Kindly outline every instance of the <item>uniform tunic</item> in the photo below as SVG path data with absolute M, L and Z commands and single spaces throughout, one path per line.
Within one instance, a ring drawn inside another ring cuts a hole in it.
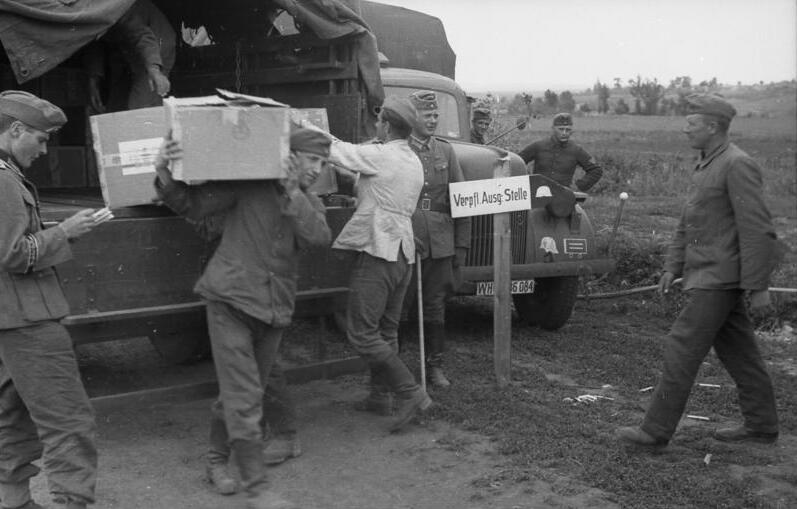
M 456 275 L 453 265 L 456 248 L 469 248 L 471 233 L 471 218 L 452 219 L 451 214 L 449 191 L 449 184 L 464 181 L 464 176 L 452 147 L 447 141 L 434 137 L 424 141 L 411 135 L 410 145 L 421 161 L 424 171 L 424 185 L 412 219 L 414 234 L 418 244 L 417 251 L 423 260 L 424 320 L 429 322 L 444 323 L 445 299 L 454 291 Z M 406 311 L 413 304 L 416 292 L 408 292 L 405 302 Z
M 753 327 L 747 313 L 743 297 L 743 290 L 762 290 L 767 289 L 776 254 L 774 229 L 763 197 L 761 169 L 747 154 L 734 145 L 726 142 L 701 158 L 694 171 L 692 186 L 665 263 L 665 269 L 676 276 L 683 275 L 683 285 L 690 299 L 673 325 L 665 344 L 663 372 L 642 426 L 643 430 L 655 438 L 670 440 L 683 412 L 700 365 L 712 347 L 736 383 L 745 428 L 754 432 L 777 433 L 778 421 L 772 384 L 756 344 Z
M 66 233 L 60 226 L 43 230 L 36 190 L 8 155 L 0 151 L 0 483 L 23 483 L 40 471 L 32 462 L 42 457 L 52 493 L 87 502 L 93 502 L 96 479 L 97 455 L 93 412 L 81 381 L 71 339 L 67 331 L 57 320 L 68 313 L 68 305 L 53 266 L 72 258 Z
M 555 136 L 551 137 L 533 142 L 521 150 L 519 154 L 525 163 L 534 162 L 534 168 L 533 173 L 542 175 L 552 179 L 563 186 L 570 187 L 572 183 L 576 167 L 579 166 L 585 171 L 585 175 L 574 183 L 579 190 L 585 192 L 595 185 L 602 176 L 603 170 L 589 154 L 582 148 L 569 140 L 562 144 Z

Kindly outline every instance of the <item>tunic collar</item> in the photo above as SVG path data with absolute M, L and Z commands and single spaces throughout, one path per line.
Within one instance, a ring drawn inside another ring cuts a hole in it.
M 701 153 L 697 163 L 696 169 L 702 169 L 709 165 L 713 160 L 727 149 L 730 143 L 727 139 L 726 141 L 707 154 Z
M 13 158 L 10 154 L 0 149 L 0 160 L 6 163 L 6 166 L 11 169 L 12 173 L 16 176 L 22 181 L 26 180 L 22 171 L 18 168 L 17 164 Z
M 414 135 L 410 135 L 409 144 L 414 148 L 418 150 L 422 150 L 427 151 L 431 148 L 432 137 L 427 138 L 426 140 L 422 140 Z

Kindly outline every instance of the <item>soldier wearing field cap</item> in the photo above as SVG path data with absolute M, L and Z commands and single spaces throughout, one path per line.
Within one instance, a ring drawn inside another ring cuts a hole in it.
M 743 421 L 741 426 L 718 429 L 713 434 L 715 439 L 727 442 L 774 442 L 778 436 L 778 420 L 772 384 L 757 346 L 753 329 L 745 303 L 747 295 L 753 311 L 769 307 L 769 276 L 776 264 L 777 242 L 771 218 L 764 199 L 762 170 L 751 157 L 729 141 L 728 130 L 736 111 L 724 98 L 715 94 L 700 94 L 687 97 L 689 108 L 684 131 L 692 148 L 701 151 L 692 176 L 692 187 L 687 197 L 674 238 L 668 250 L 659 286 L 660 293 L 667 293 L 675 278 L 682 277 L 688 300 L 672 327 L 664 345 L 664 368 L 641 427 L 619 428 L 618 435 L 623 441 L 644 446 L 665 446 L 672 437 L 683 412 L 700 365 L 712 347 L 736 384 Z
M 428 382 L 435 387 L 448 387 L 450 383 L 443 371 L 443 355 L 445 347 L 445 304 L 447 297 L 452 294 L 459 279 L 458 267 L 464 264 L 470 243 L 471 227 L 471 218 L 452 219 L 448 190 L 449 184 L 464 181 L 464 176 L 452 147 L 446 140 L 434 136 L 439 120 L 439 112 L 436 94 L 432 91 L 418 91 L 409 96 L 419 113 L 410 140 L 410 146 L 420 158 L 424 172 L 424 185 L 412 221 L 417 250 L 422 262 L 423 320 Z M 416 300 L 417 292 L 408 290 L 404 305 L 404 315 L 409 315 Z M 416 275 L 414 271 L 410 288 L 417 288 Z
M 577 180 L 575 184 L 579 191 L 586 192 L 600 180 L 603 170 L 591 156 L 581 147 L 570 140 L 573 130 L 573 121 L 571 113 L 559 113 L 554 116 L 552 123 L 552 134 L 549 138 L 534 141 L 519 152 L 520 156 L 526 164 L 534 162 L 533 173 L 542 175 L 552 179 L 564 186 L 568 187 L 572 185 L 575 171 L 577 167 L 581 167 L 585 173 L 583 177 Z
M 52 228 L 42 228 L 37 189 L 23 174 L 37 158 L 46 154 L 48 139 L 68 120 L 60 108 L 27 92 L 10 90 L 0 93 L 0 507 L 33 509 L 42 507 L 31 499 L 28 480 L 40 471 L 33 462 L 41 458 L 54 501 L 64 508 L 79 509 L 94 501 L 97 461 L 94 415 L 79 374 L 71 338 L 59 320 L 70 311 L 53 266 L 72 258 L 70 243 L 97 225 L 91 209 L 82 210 Z
M 392 413 L 393 393 L 397 399 L 396 417 L 389 427 L 390 431 L 399 431 L 432 405 L 431 399 L 398 354 L 398 328 L 403 299 L 408 287 L 415 258 L 415 246 L 411 218 L 423 181 L 421 163 L 407 143 L 417 112 L 407 97 L 388 96 L 384 100 L 376 122 L 378 143 L 359 145 L 334 140 L 331 146 L 330 162 L 359 175 L 357 209 L 333 243 L 333 248 L 356 252 L 356 257 L 350 278 L 347 305 L 347 336 L 355 350 L 368 364 L 370 371 L 370 393 L 356 405 L 360 409 L 383 414 Z
M 470 134 L 470 139 L 471 143 L 483 145 L 485 144 L 485 136 L 491 124 L 492 119 L 491 116 L 491 112 L 489 108 L 479 107 L 473 110 L 471 122 L 472 127 Z

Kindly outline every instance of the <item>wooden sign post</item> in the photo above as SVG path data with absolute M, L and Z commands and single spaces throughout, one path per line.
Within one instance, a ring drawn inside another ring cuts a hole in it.
M 530 186 L 529 176 L 525 175 L 510 177 L 509 156 L 498 158 L 494 171 L 494 179 L 461 182 L 448 185 L 451 202 L 452 217 L 460 217 L 493 214 L 493 241 L 494 279 L 493 283 L 494 305 L 494 365 L 498 386 L 506 386 L 511 381 L 511 301 L 511 218 L 510 211 L 531 209 Z

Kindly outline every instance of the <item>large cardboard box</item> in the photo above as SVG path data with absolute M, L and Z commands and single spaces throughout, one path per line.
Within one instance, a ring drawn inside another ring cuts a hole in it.
M 154 163 L 164 136 L 167 130 L 162 106 L 90 116 L 93 144 L 101 189 L 105 205 L 111 209 L 136 205 L 152 204 L 157 198 L 154 188 L 155 172 Z
M 290 110 L 286 106 L 269 99 L 219 91 L 225 97 L 215 96 L 188 98 L 169 98 L 164 101 L 166 122 L 173 138 L 181 142 L 183 149 L 183 158 L 172 165 L 172 174 L 175 179 L 183 181 L 276 179 L 284 177 L 289 158 Z

